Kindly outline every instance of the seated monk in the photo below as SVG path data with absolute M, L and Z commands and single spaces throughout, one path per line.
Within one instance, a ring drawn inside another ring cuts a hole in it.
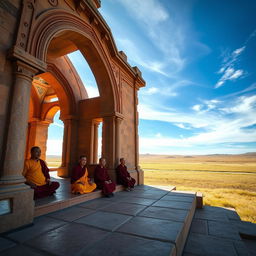
M 116 168 L 117 178 L 118 183 L 121 184 L 126 187 L 126 191 L 131 191 L 134 187 L 135 181 L 136 180 L 132 178 L 127 170 L 127 168 L 125 164 L 125 160 L 124 158 L 120 158 L 120 165 Z
M 36 146 L 31 148 L 31 159 L 25 161 L 25 164 L 24 169 L 22 174 L 26 179 L 26 180 L 25 184 L 29 185 L 33 190 L 34 188 L 34 199 L 36 199 L 49 196 L 56 192 L 56 191 L 60 185 L 58 182 L 52 182 L 50 179 L 49 170 L 46 164 L 43 160 L 40 159 L 41 151 L 42 150 L 38 147 Z
M 105 167 L 106 163 L 106 162 L 105 158 L 100 158 L 99 163 L 95 169 L 94 174 L 94 180 L 97 185 L 98 188 L 103 190 L 102 191 L 103 195 L 107 196 L 105 197 L 110 197 L 114 196 L 113 191 L 115 190 L 116 186 L 116 185 L 110 178 L 108 174 L 107 168 Z
M 90 181 L 90 179 L 88 179 L 88 172 L 86 166 L 87 159 L 86 158 L 83 154 L 79 159 L 79 162 L 73 169 L 71 177 L 71 187 L 72 193 L 77 194 L 82 194 L 89 193 L 96 189 L 96 184 Z

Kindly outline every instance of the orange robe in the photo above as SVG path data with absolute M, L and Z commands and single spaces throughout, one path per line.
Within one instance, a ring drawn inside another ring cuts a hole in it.
M 47 180 L 50 180 L 49 170 L 47 166 L 44 161 L 40 159 L 38 160 L 37 160 L 30 159 L 25 161 L 25 164 L 24 169 L 22 174 L 26 179 L 29 182 L 31 182 L 37 186 L 33 187 L 34 191 L 34 199 L 36 199 L 49 196 L 55 193 L 57 189 L 58 189 L 60 185 L 59 183 L 54 181 L 50 183 L 47 182 Z
M 74 167 L 71 180 L 72 184 L 71 185 L 71 189 L 72 193 L 78 193 L 82 194 L 89 193 L 96 189 L 96 184 L 94 183 L 90 184 L 88 180 L 88 173 L 87 168 L 83 168 L 79 165 L 75 166 L 77 167 Z M 79 177 L 80 176 L 82 177 Z M 78 178 L 75 178 L 76 177 Z

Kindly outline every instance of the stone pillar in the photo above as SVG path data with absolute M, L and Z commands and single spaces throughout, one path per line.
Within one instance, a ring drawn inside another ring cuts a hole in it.
M 28 124 L 29 126 L 28 140 L 27 151 L 27 158 L 30 158 L 30 151 L 31 147 L 35 146 L 39 146 L 41 149 L 41 159 L 45 160 L 46 159 L 46 155 L 48 132 L 49 124 L 52 122 L 47 121 L 43 121 L 36 119 L 34 120 L 33 120 Z
M 9 213 L 1 216 L 0 233 L 32 222 L 33 220 L 34 205 L 33 196 L 33 190 L 24 184 L 24 179 L 22 175 L 22 171 L 24 166 L 24 159 L 26 144 L 26 136 L 27 130 L 29 105 L 31 86 L 33 77 L 37 72 L 37 70 L 22 62 L 18 61 L 14 65 L 15 74 L 15 78 L 12 91 L 14 91 L 10 102 L 9 121 L 7 125 L 7 128 L 3 158 L 3 162 L 1 166 L 0 175 L 0 199 L 6 199 L 10 209 Z
M 70 174 L 74 164 L 75 164 L 76 160 L 75 158 L 76 154 L 76 143 L 77 145 L 76 138 L 76 120 L 74 119 L 63 119 L 64 127 L 63 139 L 62 152 L 62 161 L 61 165 L 58 169 L 58 176 L 63 177 L 70 177 Z
M 102 157 L 106 158 L 107 164 L 108 169 L 109 167 L 109 174 L 111 178 L 111 179 L 116 180 L 115 167 L 115 158 L 116 160 L 115 151 L 115 145 L 116 147 L 115 140 L 116 135 L 115 132 L 115 121 L 116 117 L 114 116 L 105 116 L 107 117 L 103 117 L 103 125 L 102 144 Z
M 134 120 L 135 140 L 135 169 L 137 172 L 137 184 L 140 185 L 144 184 L 144 171 L 140 168 L 139 163 L 139 137 L 138 132 L 139 118 L 137 109 L 138 101 L 138 97 L 137 93 L 138 89 L 135 84 L 134 87 Z
M 120 140 L 120 126 L 123 119 L 119 117 L 116 117 L 115 122 L 115 166 L 117 166 L 119 164 L 121 155 L 120 154 L 120 147 L 121 149 Z
M 94 121 L 94 135 L 93 150 L 93 164 L 97 164 L 98 162 L 98 129 L 100 122 L 96 121 Z
M 78 142 L 77 147 L 78 149 L 77 160 L 80 155 L 86 155 L 88 164 L 92 164 L 93 162 L 93 153 L 94 133 L 94 124 L 92 119 L 85 120 L 81 120 L 79 121 L 78 132 Z

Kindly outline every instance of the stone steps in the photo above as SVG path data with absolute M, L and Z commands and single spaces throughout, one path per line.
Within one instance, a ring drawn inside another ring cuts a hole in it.
M 52 197 L 40 199 L 35 202 L 35 206 L 34 217 L 36 217 L 56 211 L 63 209 L 91 200 L 102 197 L 102 194 L 100 190 L 96 190 L 96 191 L 86 194 L 82 195 L 74 195 L 69 192 L 67 194 L 66 191 L 63 192 L 64 196 L 60 199 L 56 199 Z M 117 185 L 115 192 L 115 193 L 124 190 L 123 186 L 119 185 Z

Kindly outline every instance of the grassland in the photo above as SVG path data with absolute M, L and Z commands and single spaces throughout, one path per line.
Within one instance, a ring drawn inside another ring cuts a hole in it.
M 206 205 L 235 208 L 243 220 L 250 221 L 256 223 L 256 154 L 246 154 L 242 155 L 222 155 L 200 156 L 170 156 L 140 155 L 140 166 L 144 170 L 145 184 L 154 185 L 175 185 L 178 190 L 199 191 L 204 194 L 204 204 Z
M 204 204 L 214 206 L 235 208 L 243 220 L 256 223 L 256 154 L 246 154 L 242 155 L 221 155 L 199 156 L 176 156 L 140 155 L 140 166 L 144 170 L 145 184 L 152 185 L 174 185 L 178 190 L 199 191 L 203 193 L 204 197 Z M 47 162 L 50 167 L 56 167 L 60 166 L 60 158 L 56 156 L 47 157 Z

